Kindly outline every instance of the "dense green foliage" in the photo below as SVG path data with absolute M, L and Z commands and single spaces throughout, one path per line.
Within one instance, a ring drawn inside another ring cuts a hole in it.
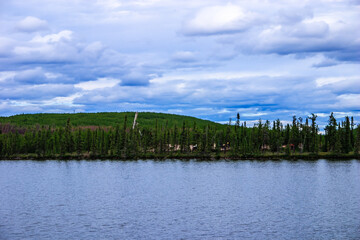
M 346 117 L 344 121 L 338 122 L 331 113 L 324 135 L 320 134 L 316 120 L 317 116 L 313 114 L 305 119 L 293 117 L 293 122 L 284 126 L 279 120 L 271 122 L 261 120 L 252 127 L 247 127 L 246 122 L 241 122 L 239 113 L 234 124 L 223 125 L 190 117 L 176 115 L 149 113 L 140 113 L 137 123 L 133 129 L 134 113 L 100 113 L 98 114 L 47 114 L 19 115 L 2 119 L 0 126 L 0 154 L 2 158 L 27 154 L 34 154 L 39 157 L 60 157 L 66 155 L 84 157 L 134 158 L 143 157 L 210 156 L 225 156 L 234 157 L 259 156 L 273 153 L 289 155 L 296 154 L 326 152 L 337 154 L 347 154 L 352 151 L 359 155 L 360 143 L 360 126 L 355 128 L 353 118 Z M 113 117 L 122 115 L 123 119 Z
M 127 115 L 129 124 L 133 122 L 135 112 L 103 112 L 101 113 L 97 113 L 55 114 L 50 113 L 38 114 L 23 114 L 6 117 L 0 117 L 0 123 L 10 123 L 19 126 L 31 126 L 35 125 L 55 127 L 62 127 L 70 117 L 72 126 L 110 126 L 114 127 L 118 125 L 123 125 L 125 115 Z M 150 128 L 154 126 L 156 121 L 158 121 L 159 125 L 164 125 L 166 121 L 169 127 L 173 127 L 176 125 L 180 126 L 183 121 L 190 122 L 195 122 L 199 127 L 203 127 L 207 125 L 220 128 L 223 126 L 217 123 L 192 117 L 172 114 L 157 113 L 149 112 L 140 112 L 140 117 L 137 121 L 141 126 Z

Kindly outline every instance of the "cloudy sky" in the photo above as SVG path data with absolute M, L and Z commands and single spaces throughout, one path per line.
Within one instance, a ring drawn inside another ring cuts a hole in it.
M 270 119 L 291 120 L 292 115 L 305 116 L 316 112 L 320 121 L 325 123 L 331 110 L 339 117 L 352 114 L 356 119 L 360 119 L 360 1 L 356 0 L 263 0 L 243 1 L 195 0 L 190 1 L 170 0 L 136 0 L 132 1 L 118 0 L 0 0 L 0 115 L 5 116 L 22 113 L 59 112 L 150 111 L 189 115 L 221 122 L 234 118 L 239 111 L 243 120 Z

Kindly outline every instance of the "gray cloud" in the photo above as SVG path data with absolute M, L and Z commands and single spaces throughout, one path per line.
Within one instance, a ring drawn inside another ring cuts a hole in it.
M 339 62 L 335 60 L 331 59 L 325 59 L 321 61 L 312 65 L 312 66 L 316 68 L 329 67 L 334 66 L 338 64 L 339 64 Z
M 9 86 L 3 87 L 0 93 L 0 99 L 23 100 L 32 100 L 39 99 L 37 100 L 50 99 L 56 97 L 67 96 L 75 92 L 75 89 L 73 85 L 59 84 L 43 84 L 39 85 L 23 85 L 20 87 L 17 85 L 13 86 Z
M 14 77 L 13 80 L 16 82 L 23 84 L 36 84 L 46 82 L 46 77 L 43 71 L 40 67 L 38 67 L 34 69 L 30 69 L 18 72 Z
M 320 2 L 315 2 L 311 5 L 294 5 L 289 3 L 285 8 L 280 1 L 272 4 L 264 3 L 264 7 L 260 7 L 254 3 L 248 6 L 241 3 L 235 4 L 219 5 L 202 8 L 191 18 L 186 23 L 183 31 L 185 35 L 200 36 L 229 35 L 222 38 L 222 42 L 226 42 L 230 45 L 236 45 L 238 50 L 250 54 L 274 54 L 284 55 L 293 54 L 298 55 L 305 54 L 320 53 L 332 59 L 348 62 L 355 61 L 359 61 L 360 51 L 359 33 L 356 29 L 360 28 L 359 21 L 355 21 L 355 18 L 360 19 L 360 14 L 353 11 L 349 4 L 344 10 L 344 2 L 342 6 L 343 11 L 347 10 L 352 19 L 345 13 L 337 13 L 340 3 L 334 2 L 329 2 L 328 12 L 322 12 L 321 15 L 316 12 L 324 11 L 325 3 Z M 337 15 L 334 19 L 335 11 Z
M 359 15 L 355 1 L 343 1 L 321 0 L 298 2 L 284 0 L 268 1 L 259 0 L 248 2 L 233 0 L 228 3 L 218 0 L 196 0 L 189 2 L 158 0 L 130 1 L 113 0 L 109 1 L 56 1 L 32 0 L 26 1 L 14 0 L 1 3 L 6 14 L 1 17 L 0 24 L 5 27 L 0 29 L 0 114 L 29 112 L 104 111 L 142 110 L 186 114 L 219 121 L 226 121 L 240 111 L 243 119 L 253 121 L 258 118 L 271 119 L 279 117 L 286 120 L 294 114 L 303 116 L 312 112 L 325 113 L 332 111 L 354 113 L 359 109 L 357 102 L 360 93 L 359 50 Z M 38 18 L 23 18 L 30 14 Z M 44 11 L 36 6 L 43 6 Z
M 0 58 L 2 58 L 10 56 L 11 54 L 12 47 L 13 47 L 15 43 L 14 43 L 15 41 L 9 38 L 4 37 L 0 37 Z

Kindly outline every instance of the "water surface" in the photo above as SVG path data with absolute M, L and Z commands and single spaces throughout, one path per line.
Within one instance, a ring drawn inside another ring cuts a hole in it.
M 179 239 L 360 239 L 360 162 L 356 160 L 346 161 L 243 161 L 233 162 L 221 161 L 217 162 L 175 161 L 53 161 L 0 161 L 0 239 Z

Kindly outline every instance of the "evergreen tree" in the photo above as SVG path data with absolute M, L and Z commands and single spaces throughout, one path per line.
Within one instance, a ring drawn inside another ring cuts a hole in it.
M 158 151 L 158 119 L 156 119 L 155 124 L 155 129 L 154 133 L 153 144 L 154 152 L 157 153 Z
M 294 152 L 296 148 L 297 150 L 300 142 L 299 134 L 300 136 L 299 129 L 299 124 L 296 117 L 297 116 L 293 116 L 292 127 L 291 125 L 290 141 L 293 145 L 294 143 Z
M 73 152 L 73 146 L 74 146 L 72 134 L 72 127 L 70 122 L 70 118 L 68 118 L 65 129 L 65 148 L 66 152 L 70 152 L 69 153 Z
M 304 137 L 304 151 L 306 152 L 310 152 L 311 137 L 310 132 L 309 121 L 308 123 L 309 118 L 307 117 L 305 121 L 304 130 L 303 128 L 304 135 L 303 133 Z
M 190 127 L 183 120 L 182 128 L 178 129 L 176 123 L 170 125 L 168 121 L 156 120 L 153 126 L 127 128 L 127 117 L 124 115 L 124 124 L 122 128 L 118 125 L 114 127 L 79 127 L 73 129 L 68 118 L 65 127 L 34 126 L 25 128 L 14 126 L 5 127 L 6 132 L 2 132 L 4 128 L 0 123 L 0 156 L 16 156 L 20 154 L 37 154 L 41 156 L 63 156 L 75 152 L 80 156 L 86 151 L 94 156 L 112 156 L 128 158 L 143 156 L 153 152 L 161 156 L 169 156 L 174 152 L 179 150 L 184 154 L 188 153 L 190 147 L 191 151 L 220 157 L 221 149 L 225 153 L 230 149 L 231 156 L 235 156 L 264 153 L 269 149 L 273 152 L 279 152 L 282 145 L 287 146 L 284 150 L 287 154 L 293 143 L 297 150 L 316 153 L 320 149 L 324 151 L 331 151 L 338 154 L 343 153 L 348 153 L 354 150 L 354 154 L 359 154 L 360 142 L 359 126 L 354 129 L 354 118 L 345 117 L 344 121 L 338 122 L 331 112 L 325 131 L 325 135 L 320 134 L 316 122 L 317 116 L 313 114 L 302 123 L 302 118 L 293 117 L 292 124 L 282 125 L 279 119 L 273 122 L 259 120 L 259 122 L 252 127 L 247 128 L 246 122 L 240 125 L 240 117 L 238 113 L 234 127 L 231 123 L 231 118 L 228 125 L 219 127 L 209 124 L 199 126 L 197 122 L 193 122 Z M 311 122 L 309 127 L 309 118 Z
M 357 127 L 356 132 L 356 136 L 355 147 L 354 151 L 355 155 L 359 156 L 360 154 L 360 123 Z
M 121 136 L 121 140 L 119 146 L 119 148 L 117 152 L 118 154 L 116 155 L 120 156 L 122 151 L 123 152 L 125 153 L 127 149 L 127 115 L 125 115 L 124 118 L 124 123 L 122 132 Z
M 178 132 L 177 125 L 175 124 L 173 132 L 172 145 L 172 151 L 176 151 L 177 150 L 178 140 Z
M 285 128 L 284 144 L 285 145 L 291 144 L 290 143 L 290 126 L 288 123 Z
M 316 115 L 312 113 L 312 117 L 311 115 L 310 120 L 312 121 L 311 126 L 311 142 L 310 149 L 311 147 L 311 152 L 316 153 L 314 152 L 318 152 L 318 128 L 316 124 L 316 121 L 317 115 Z
M 80 128 L 79 127 L 77 132 L 76 139 L 76 149 L 78 156 L 82 151 L 82 145 L 83 143 L 82 136 L 81 132 L 82 133 Z
M 348 153 L 351 149 L 351 144 L 350 139 L 351 135 L 350 124 L 349 118 L 347 115 L 345 118 L 344 128 L 343 145 L 343 153 Z
M 186 143 L 186 139 L 187 141 L 186 136 L 187 136 L 186 129 L 185 121 L 183 121 L 183 125 L 180 139 L 180 144 L 181 152 L 183 153 L 187 150 Z
M 341 131 L 340 123 L 339 124 L 337 133 L 336 131 L 335 140 L 335 144 L 333 152 L 337 154 L 340 154 L 342 150 L 341 137 L 340 135 Z
M 241 114 L 237 113 L 237 117 L 235 127 L 235 143 L 234 145 L 235 151 L 234 151 L 236 155 L 238 155 L 240 151 L 240 132 L 239 134 L 240 130 L 240 115 Z
M 84 147 L 87 152 L 90 152 L 91 151 L 92 141 L 92 131 L 88 128 L 86 131 L 85 140 Z
M 333 112 L 332 111 L 328 121 L 328 125 L 325 128 L 325 136 L 327 144 L 326 143 L 328 152 L 329 151 L 333 151 L 335 147 L 336 139 L 336 132 L 337 122 L 333 114 Z
M 350 137 L 350 148 L 353 149 L 354 149 L 355 145 L 355 140 L 356 142 L 355 138 L 354 129 L 354 119 L 352 115 L 351 120 L 351 122 L 350 126 L 351 124 Z

